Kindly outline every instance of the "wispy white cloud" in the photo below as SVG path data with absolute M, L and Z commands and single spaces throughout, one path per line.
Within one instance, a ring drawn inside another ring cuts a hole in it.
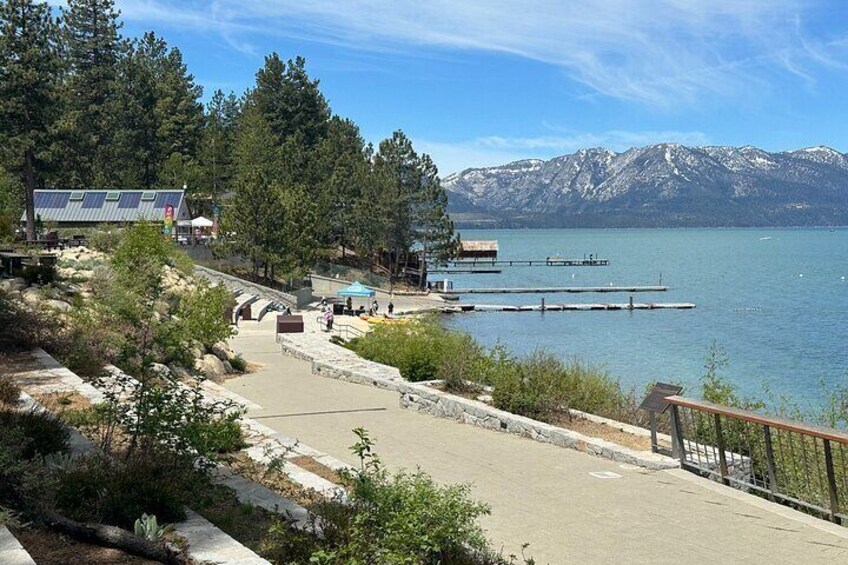
M 309 41 L 329 43 L 363 50 L 413 52 L 424 47 L 444 49 L 498 52 L 542 62 L 558 67 L 589 92 L 662 106 L 693 102 L 709 96 L 740 94 L 753 88 L 766 88 L 774 71 L 791 73 L 808 82 L 815 79 L 808 67 L 833 60 L 825 43 L 810 43 L 801 32 L 803 16 L 818 4 L 817 0 L 603 0 L 529 0 L 523 3 L 511 0 L 428 0 L 350 0 L 331 2 L 324 0 L 126 0 L 119 4 L 126 18 L 220 32 L 235 45 L 248 50 L 250 34 L 278 34 Z
M 707 135 L 698 131 L 634 131 L 613 130 L 599 133 L 574 133 L 570 135 L 558 135 L 535 137 L 514 137 L 488 136 L 455 142 L 448 142 L 419 139 L 413 140 L 417 150 L 431 155 L 443 176 L 467 168 L 500 165 L 517 160 L 531 158 L 549 158 L 573 152 L 583 148 L 602 147 L 618 152 L 624 151 L 635 146 L 643 146 L 662 142 L 677 143 L 692 146 L 708 145 L 710 141 Z

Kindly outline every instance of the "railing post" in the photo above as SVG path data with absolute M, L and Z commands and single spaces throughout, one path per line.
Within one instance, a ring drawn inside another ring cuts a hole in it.
M 656 421 L 656 413 L 653 411 L 649 411 L 649 416 L 651 439 L 651 449 L 654 453 L 658 452 L 657 426 Z
M 768 479 L 768 486 L 770 493 L 770 498 L 773 502 L 777 493 L 777 487 L 776 470 L 771 436 L 770 427 L 764 424 L 763 429 L 765 444 L 765 449 Z
M 724 441 L 721 426 L 721 419 L 718 413 L 714 414 L 714 419 L 716 431 L 716 440 L 718 451 L 720 467 L 720 471 L 722 482 L 729 487 L 728 472 Z
M 829 495 L 830 507 L 830 520 L 838 524 L 842 522 L 837 515 L 839 511 L 839 504 L 836 486 L 836 482 L 830 441 L 824 438 L 823 442 Z
M 685 465 L 685 452 L 681 422 L 679 416 L 678 405 L 671 404 L 671 419 L 670 417 L 672 436 L 672 456 L 675 456 L 679 458 L 682 466 Z

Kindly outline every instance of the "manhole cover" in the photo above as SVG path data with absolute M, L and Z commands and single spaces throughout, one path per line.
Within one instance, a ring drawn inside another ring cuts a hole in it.
M 614 472 L 608 471 L 602 471 L 598 472 L 590 472 L 589 474 L 594 477 L 600 479 L 617 479 L 622 478 L 622 475 Z

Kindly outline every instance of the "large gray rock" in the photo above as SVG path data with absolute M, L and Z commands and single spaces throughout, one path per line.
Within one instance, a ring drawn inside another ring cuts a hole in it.
M 171 375 L 171 371 L 169 367 L 163 364 L 159 363 L 153 363 L 151 366 L 152 371 L 157 375 L 161 377 L 166 378 Z
M 202 358 L 198 359 L 195 366 L 196 370 L 211 378 L 223 376 L 228 373 L 223 361 L 213 354 L 205 354 Z
M 23 278 L 13 278 L 0 282 L 0 286 L 7 290 L 17 291 L 21 291 L 28 287 L 26 282 Z
M 226 342 L 220 341 L 212 346 L 210 349 L 217 357 L 223 361 L 229 361 L 236 357 L 237 355 L 230 347 Z
M 62 312 L 66 312 L 70 311 L 72 307 L 69 303 L 59 300 L 47 300 L 46 303 L 50 308 L 61 311 Z

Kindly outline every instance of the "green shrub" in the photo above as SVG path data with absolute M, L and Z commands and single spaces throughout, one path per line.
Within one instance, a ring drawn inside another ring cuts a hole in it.
M 420 321 L 411 321 L 405 324 L 386 324 L 377 326 L 368 336 L 351 340 L 347 346 L 366 359 L 397 367 L 404 378 L 412 382 L 440 379 L 444 379 L 458 385 L 463 379 L 475 380 L 478 366 L 486 357 L 486 351 L 466 334 L 448 331 L 441 327 L 435 319 L 428 318 Z
M 113 226 L 106 224 L 98 226 L 87 238 L 87 244 L 93 249 L 105 253 L 111 253 L 120 245 L 122 238 L 123 232 L 119 229 Z
M 223 454 L 235 452 L 247 446 L 239 421 L 240 415 L 236 412 L 218 418 L 193 422 L 187 425 L 186 434 L 194 438 L 193 443 L 198 452 L 209 454 Z
M 21 277 L 30 285 L 34 283 L 45 285 L 52 283 L 56 280 L 56 270 L 54 265 L 42 264 L 25 266 L 21 271 Z
M 42 463 L 42 457 L 56 453 L 64 453 L 67 449 L 67 431 L 54 419 L 41 412 L 10 410 L 0 410 L 0 480 L 0 506 L 20 511 L 30 511 L 45 503 L 52 491 L 52 483 L 50 474 Z
M 67 430 L 61 422 L 45 413 L 34 410 L 0 410 L 0 430 L 4 430 L 3 434 L 10 430 L 19 430 L 22 437 L 15 449 L 21 458 L 28 459 L 53 453 L 66 451 L 69 434 Z
M 242 373 L 247 371 L 247 361 L 239 354 L 233 358 L 229 360 L 230 363 L 234 370 Z
M 20 396 L 20 389 L 12 379 L 7 375 L 0 373 L 0 407 L 7 405 L 13 405 L 17 403 Z M 0 355 L 0 365 L 6 361 Z
M 313 508 L 319 517 L 323 537 L 307 539 L 300 533 L 280 524 L 272 527 L 262 553 L 276 562 L 322 564 L 437 565 L 468 565 L 506 561 L 476 559 L 472 554 L 491 555 L 490 549 L 476 519 L 489 513 L 488 506 L 471 499 L 469 485 L 438 485 L 423 471 L 387 473 L 373 451 L 373 443 L 365 430 L 356 429 L 359 440 L 351 449 L 360 459 L 360 470 L 343 474 L 349 493 L 347 504 L 334 500 L 320 503 Z M 303 555 L 303 548 L 311 549 L 311 556 Z
M 68 517 L 82 521 L 98 521 L 132 530 L 136 519 L 143 514 L 154 514 L 164 522 L 175 522 L 185 518 L 184 506 L 191 503 L 206 481 L 206 477 L 193 468 L 191 460 L 160 450 L 136 455 L 123 462 L 117 462 L 104 455 L 95 454 L 78 458 L 69 470 L 60 476 L 56 496 L 56 505 Z

